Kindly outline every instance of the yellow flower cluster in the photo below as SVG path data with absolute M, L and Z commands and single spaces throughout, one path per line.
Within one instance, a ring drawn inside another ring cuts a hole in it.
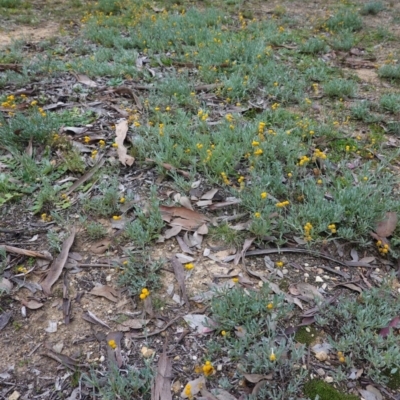
M 329 226 L 328 224 L 328 229 L 330 230 L 332 234 L 335 234 L 337 232 L 336 227 L 336 225 L 334 224 L 330 224 Z
M 321 159 L 325 159 L 327 158 L 326 154 L 317 148 L 314 151 L 313 158 L 314 162 L 317 158 Z
M 87 143 L 86 144 L 90 142 L 90 137 L 88 136 L 84 136 L 83 141 L 85 142 L 83 143 Z
M 263 150 L 260 148 L 259 148 L 255 150 L 254 153 L 255 156 L 259 156 L 263 154 Z
M 281 208 L 283 208 L 289 205 L 291 203 L 287 200 L 285 201 L 276 203 L 276 207 Z
M 228 113 L 225 117 L 227 121 L 231 123 L 234 122 L 234 116 L 233 118 L 232 114 Z
M 199 149 L 199 150 L 203 148 L 203 144 L 199 143 L 196 144 L 197 149 Z
M 390 246 L 387 244 L 383 244 L 381 240 L 378 240 L 376 244 L 377 244 L 379 253 L 383 255 L 387 254 L 389 252 Z
M 143 288 L 140 295 L 139 296 L 141 300 L 145 300 L 150 294 L 150 293 L 147 288 Z
M 105 144 L 106 144 L 104 140 L 100 140 L 99 143 L 99 144 L 101 148 L 105 146 Z
M 311 230 L 312 232 L 313 227 L 311 223 L 307 222 L 304 227 L 304 232 L 305 236 L 304 237 L 306 241 L 311 241 L 312 239 L 311 234 Z
M 340 363 L 344 363 L 346 361 L 344 356 L 343 352 L 339 351 L 337 353 L 338 359 Z
M 95 159 L 98 153 L 98 151 L 97 150 L 93 150 L 91 153 L 91 158 L 94 159 Z
M 275 263 L 278 268 L 282 268 L 284 264 L 283 261 L 278 261 Z
M 15 96 L 14 95 L 10 95 L 8 96 L 6 101 L 1 103 L 2 108 L 3 107 L 10 108 L 16 108 L 15 100 Z
M 51 216 L 46 214 L 47 213 L 43 213 L 42 215 L 41 213 L 41 218 L 43 222 L 48 222 L 52 221 L 52 217 Z
M 200 109 L 197 114 L 199 118 L 203 121 L 206 121 L 208 118 L 208 113 L 204 113 L 204 111 Z
M 259 212 L 255 212 L 254 215 L 255 218 L 260 218 L 261 217 L 261 213 Z
M 108 345 L 113 349 L 116 349 L 117 347 L 116 341 L 112 339 L 108 341 Z
M 230 185 L 231 183 L 225 172 L 221 172 L 221 176 L 223 180 L 223 181 L 226 185 Z
M 164 136 L 164 125 L 165 124 L 161 123 L 159 125 L 159 134 L 160 136 Z
M 192 392 L 191 388 L 192 390 L 191 384 L 188 383 L 185 387 L 184 390 L 184 394 L 190 399 L 194 398 L 193 397 Z
M 202 368 L 202 370 L 205 376 L 209 376 L 214 373 L 214 368 L 211 363 L 210 361 L 206 361 Z
M 185 269 L 190 270 L 192 270 L 194 268 L 194 264 L 192 263 L 189 263 L 185 264 Z
M 260 143 L 257 141 L 252 141 L 252 146 L 254 147 L 259 146 Z
M 298 164 L 300 166 L 302 166 L 310 161 L 310 158 L 306 156 L 302 156 L 299 161 Z
M 26 274 L 28 271 L 29 270 L 25 267 L 21 265 L 16 267 L 16 272 L 21 273 L 22 273 Z
M 278 103 L 273 103 L 271 107 L 272 110 L 275 110 L 280 107 L 280 104 Z
M 265 122 L 259 122 L 258 129 L 258 133 L 259 135 L 263 134 L 266 124 Z
M 261 196 L 262 199 L 266 199 L 268 195 L 267 192 L 262 192 L 260 196 Z
M 121 219 L 121 216 L 115 215 L 111 218 L 116 221 Z
M 268 132 L 268 134 L 272 135 L 276 135 L 276 133 L 273 129 L 269 129 Z
M 274 307 L 273 303 L 271 301 L 270 304 L 269 302 L 267 306 L 266 306 L 268 310 L 272 310 Z

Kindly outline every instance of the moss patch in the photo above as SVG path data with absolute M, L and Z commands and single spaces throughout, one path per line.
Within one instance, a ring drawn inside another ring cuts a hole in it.
M 298 342 L 307 345 L 307 346 L 314 342 L 317 336 L 317 330 L 312 326 L 302 326 L 296 331 L 294 339 Z
M 398 367 L 397 370 L 393 373 L 392 374 L 393 369 L 388 369 L 384 371 L 384 375 L 388 377 L 389 379 L 388 383 L 387 384 L 388 387 L 393 390 L 398 390 L 400 387 L 400 370 Z
M 320 400 L 358 400 L 359 398 L 358 396 L 345 394 L 339 391 L 334 388 L 329 384 L 321 380 L 309 380 L 304 386 L 304 393 L 309 399 L 314 400 L 318 395 Z

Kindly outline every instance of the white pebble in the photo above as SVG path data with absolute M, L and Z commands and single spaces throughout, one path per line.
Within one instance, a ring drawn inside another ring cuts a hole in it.
M 197 360 L 197 356 L 192 356 L 193 361 L 194 360 Z
M 327 285 L 325 282 L 322 286 L 322 288 L 324 291 L 325 289 L 326 291 Z
M 218 364 L 217 367 L 217 371 L 222 371 L 222 364 Z
M 328 383 L 332 383 L 333 381 L 333 377 L 329 376 L 328 375 L 325 379 L 326 382 Z
M 102 355 L 99 360 L 100 362 L 104 362 L 105 360 L 105 359 L 104 355 Z
M 304 277 L 307 278 L 309 277 L 309 274 L 308 273 L 304 273 Z
M 305 267 L 309 267 L 309 264 L 307 263 L 304 264 Z
M 316 276 L 315 281 L 316 282 L 323 282 L 323 280 L 320 276 Z

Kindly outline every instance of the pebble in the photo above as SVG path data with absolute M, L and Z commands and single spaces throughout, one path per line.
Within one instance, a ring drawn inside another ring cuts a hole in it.
M 19 399 L 21 395 L 18 391 L 14 391 L 8 398 L 8 400 L 17 400 Z
M 217 371 L 222 371 L 222 364 L 218 364 L 217 367 Z
M 323 278 L 328 280 L 329 279 L 331 278 L 327 275 L 323 275 Z
M 324 369 L 320 368 L 316 370 L 317 374 L 320 376 L 324 376 L 325 374 L 325 373 Z
M 193 361 L 194 360 L 197 360 L 197 356 L 192 356 Z
M 307 278 L 309 277 L 309 274 L 308 273 L 304 273 L 304 277 Z
M 321 286 L 323 290 L 326 290 L 327 286 L 327 284 L 325 283 Z
M 179 361 L 180 360 L 180 356 L 178 355 L 176 356 L 175 356 L 173 360 L 175 361 Z
M 104 362 L 105 361 L 105 357 L 106 356 L 102 355 L 99 360 L 101 361 L 99 362 Z
M 323 280 L 320 276 L 316 276 L 315 281 L 316 282 L 323 282 Z
M 305 268 L 306 267 L 309 267 L 309 264 L 308 263 L 304 263 Z
M 108 282 L 110 282 L 112 280 L 112 276 L 111 275 L 107 275 L 106 280 Z
M 328 383 L 332 383 L 333 381 L 333 377 L 329 376 L 328 375 L 325 379 L 326 382 Z
M 284 268 L 283 270 L 282 268 L 282 272 L 284 275 L 288 274 L 289 271 L 288 270 Z

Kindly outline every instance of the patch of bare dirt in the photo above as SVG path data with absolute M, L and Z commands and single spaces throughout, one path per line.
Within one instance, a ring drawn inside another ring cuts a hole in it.
M 59 31 L 59 24 L 54 22 L 50 22 L 41 26 L 20 26 L 10 31 L 4 32 L 0 35 L 0 46 L 5 46 L 10 45 L 13 41 L 18 40 L 26 40 L 32 43 L 37 42 L 53 37 L 57 35 Z

